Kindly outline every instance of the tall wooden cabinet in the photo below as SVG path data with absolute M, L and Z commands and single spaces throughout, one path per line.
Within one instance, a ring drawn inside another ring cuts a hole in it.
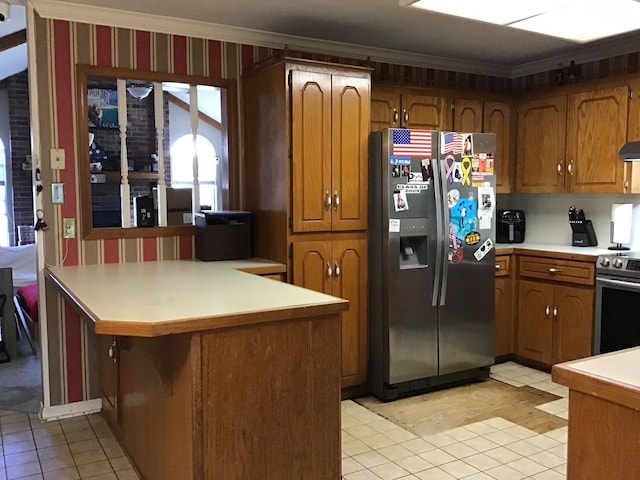
M 284 59 L 243 76 L 244 140 L 244 207 L 254 213 L 254 255 L 288 264 L 288 282 L 348 299 L 351 307 L 342 317 L 342 344 L 341 348 L 343 388 L 363 385 L 367 383 L 368 333 L 366 271 L 367 267 L 368 189 L 368 143 L 371 101 L 369 69 L 293 59 Z

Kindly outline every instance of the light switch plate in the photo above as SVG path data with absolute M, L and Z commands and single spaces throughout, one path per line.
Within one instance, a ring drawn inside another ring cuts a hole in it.
M 64 184 L 62 183 L 53 183 L 51 184 L 52 196 L 52 203 L 55 204 L 63 204 L 64 202 Z
M 65 169 L 65 153 L 64 149 L 57 149 L 53 148 L 50 150 L 51 164 L 51 168 L 55 170 L 60 170 Z

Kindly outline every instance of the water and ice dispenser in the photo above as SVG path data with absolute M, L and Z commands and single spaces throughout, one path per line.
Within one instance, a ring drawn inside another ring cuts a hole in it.
M 404 270 L 408 269 L 423 268 L 427 267 L 427 218 L 400 219 L 400 238 L 399 267 Z

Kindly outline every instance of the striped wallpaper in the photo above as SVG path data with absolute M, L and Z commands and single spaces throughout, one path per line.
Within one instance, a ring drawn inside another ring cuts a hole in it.
M 179 259 L 192 259 L 194 254 L 192 235 L 160 238 L 91 240 L 74 239 L 62 240 L 62 218 L 80 218 L 77 170 L 77 133 L 85 120 L 76 116 L 76 90 L 75 65 L 79 63 L 160 72 L 229 78 L 238 78 L 239 46 L 218 41 L 37 18 L 36 23 L 36 60 L 38 67 L 38 81 L 41 140 L 41 150 L 43 183 L 62 182 L 65 186 L 65 204 L 52 206 L 49 198 L 43 197 L 45 219 L 49 227 L 44 234 L 46 264 L 66 266 Z M 46 284 L 51 395 L 51 405 L 68 403 L 98 397 L 94 368 L 96 363 L 96 339 L 77 314 Z M 66 154 L 66 169 L 51 170 L 47 161 L 49 148 L 63 148 Z M 249 62 L 248 57 L 242 56 L 243 61 Z

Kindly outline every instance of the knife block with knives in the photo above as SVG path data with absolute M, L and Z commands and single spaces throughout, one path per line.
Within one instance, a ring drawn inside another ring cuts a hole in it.
M 569 223 L 572 230 L 572 246 L 586 247 L 591 246 L 597 246 L 597 240 L 591 220 L 587 220 L 582 209 L 578 209 L 574 206 L 571 206 L 568 213 L 569 217 Z

